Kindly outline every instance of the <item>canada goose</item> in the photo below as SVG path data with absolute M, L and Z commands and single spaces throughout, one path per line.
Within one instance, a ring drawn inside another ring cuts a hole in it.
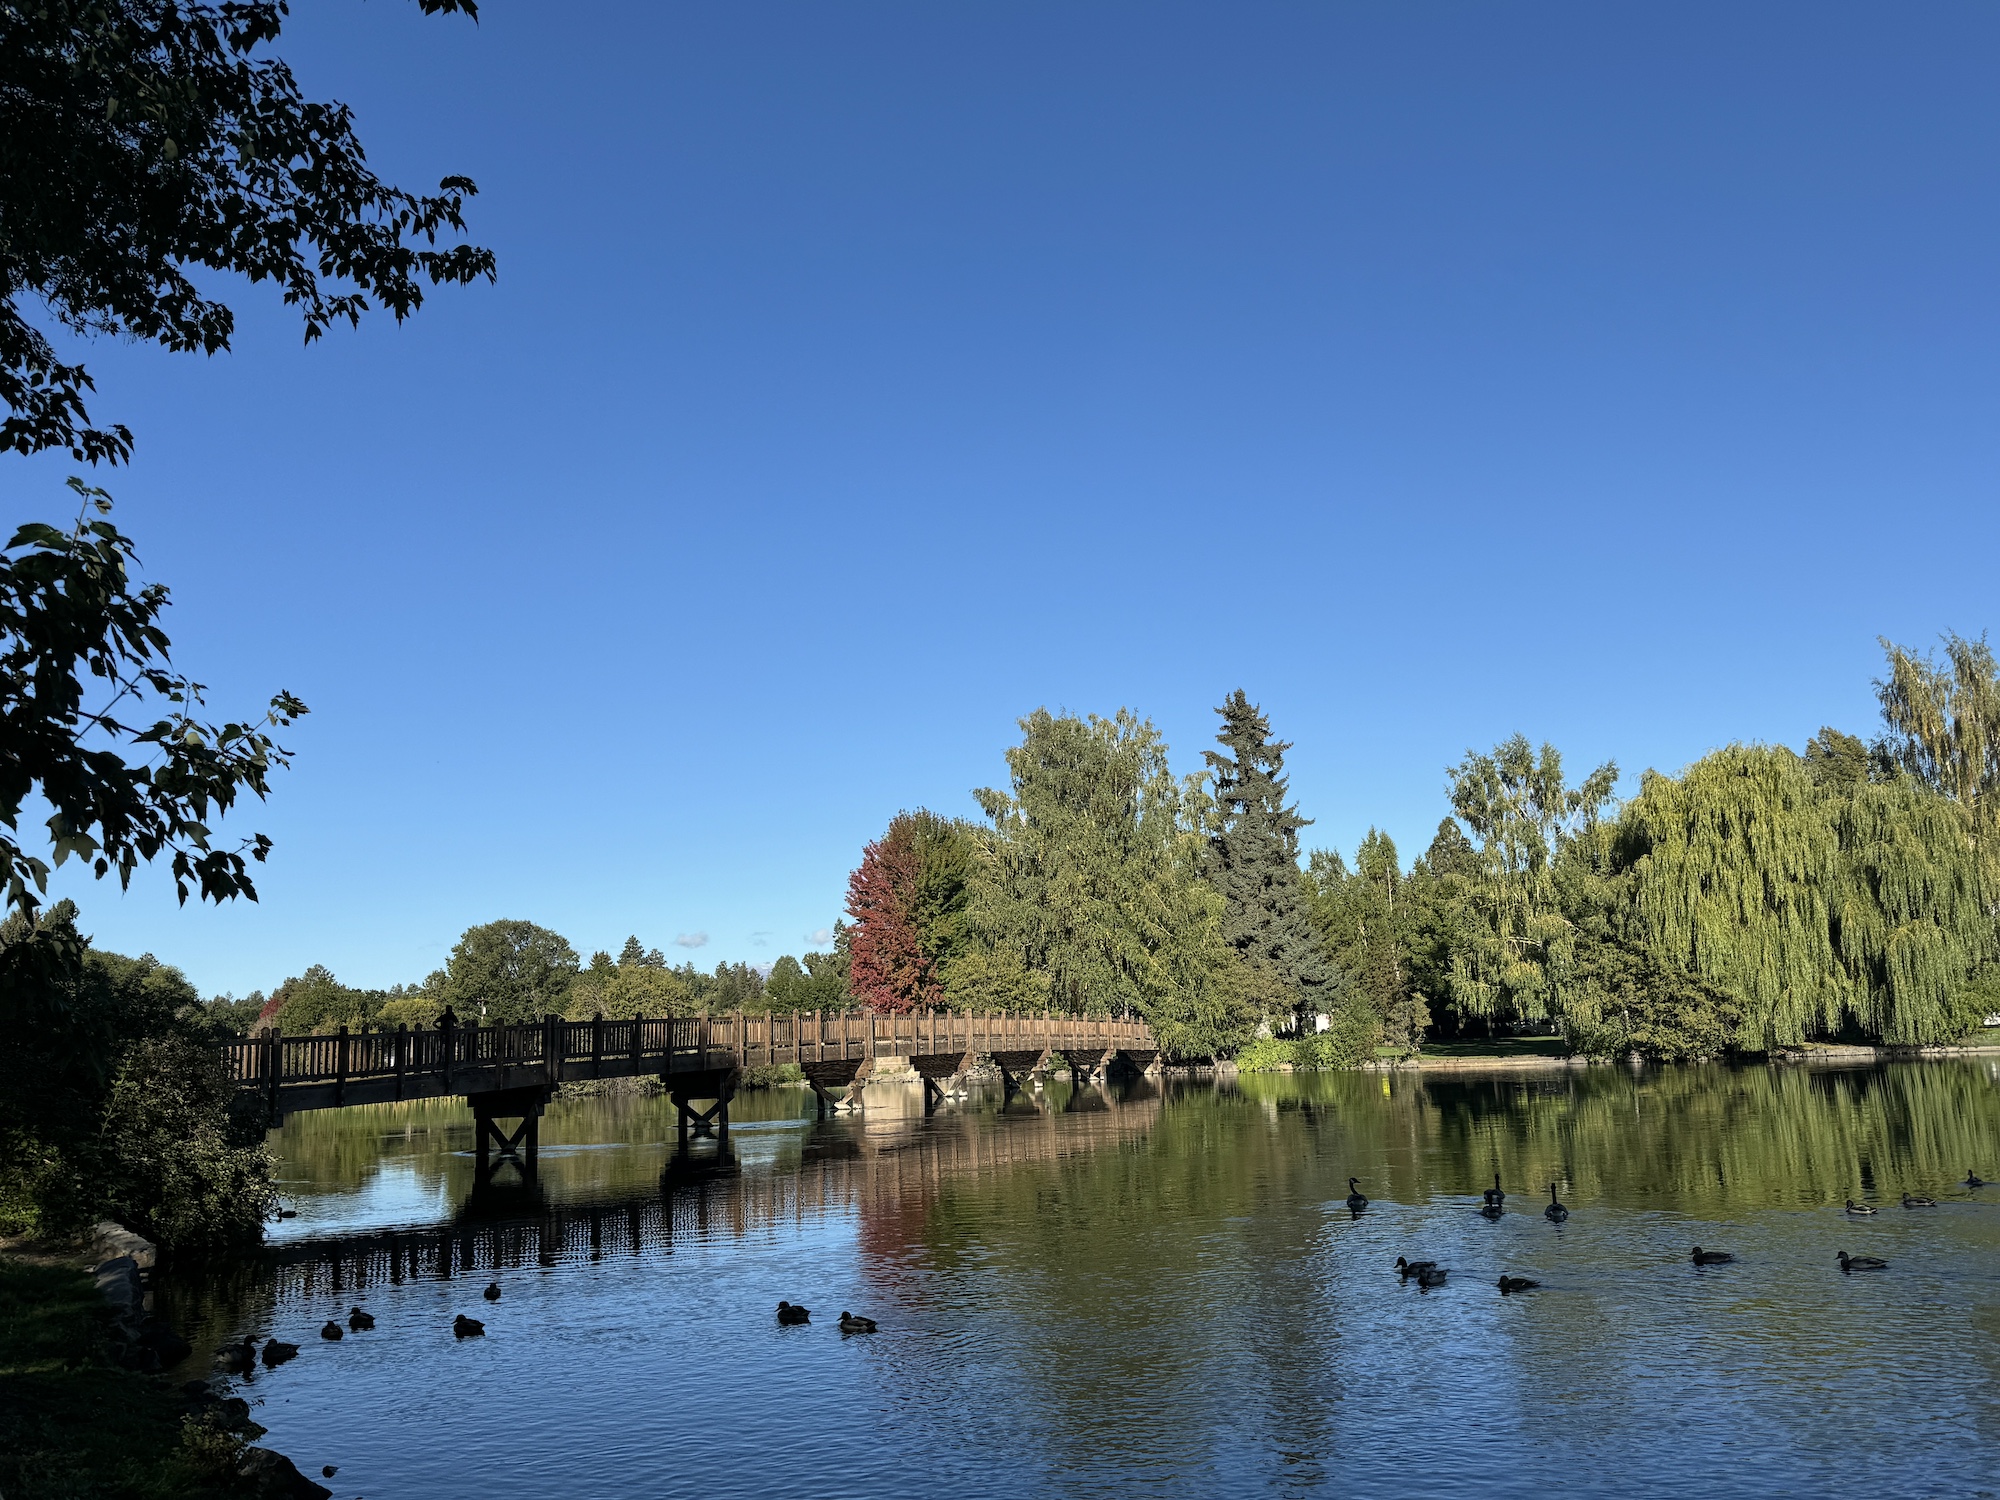
M 1498 1202 L 1487 1200 L 1478 1210 L 1479 1215 L 1488 1219 L 1496 1221 L 1504 1216 L 1504 1207 Z
M 1360 1191 L 1358 1185 L 1358 1179 L 1351 1177 L 1349 1181 L 1350 1193 L 1346 1200 L 1346 1206 L 1357 1212 L 1367 1207 L 1369 1200 Z
M 1928 1196 L 1904 1193 L 1901 1199 L 1902 1205 L 1907 1209 L 1927 1208 L 1938 1206 L 1936 1200 Z
M 300 1347 L 296 1344 L 284 1342 L 273 1338 L 268 1340 L 262 1352 L 262 1361 L 268 1367 L 274 1367 L 297 1356 Z
M 356 1306 L 351 1308 L 348 1322 L 351 1330 L 358 1331 L 373 1329 L 375 1325 L 375 1317 Z
M 1400 1276 L 1406 1279 L 1411 1276 L 1438 1269 L 1434 1260 L 1407 1261 L 1404 1257 L 1399 1256 L 1396 1261 L 1395 1268 Z
M 254 1338 L 245 1336 L 240 1342 L 223 1346 L 217 1353 L 216 1365 L 226 1373 L 237 1374 L 247 1373 L 254 1365 L 258 1356 Z
M 1421 1292 L 1447 1284 L 1448 1271 L 1441 1267 L 1434 1267 L 1418 1272 L 1416 1276 Z
M 1503 1296 L 1538 1288 L 1540 1283 L 1531 1279 L 1519 1277 L 1510 1277 L 1503 1274 L 1498 1280 L 1498 1289 Z
M 490 1302 L 499 1300 L 501 1296 L 501 1288 L 497 1282 L 491 1282 L 484 1290 L 483 1297 Z
M 321 1338 L 328 1341 L 340 1341 L 344 1336 L 344 1331 L 338 1322 L 329 1319 L 320 1330 Z
M 843 1310 L 839 1317 L 839 1328 L 844 1333 L 871 1333 L 877 1331 L 877 1322 L 871 1318 L 851 1314 Z
M 454 1337 L 460 1339 L 483 1336 L 485 1329 L 483 1322 L 469 1317 L 463 1314 L 459 1314 L 454 1317 L 453 1327 Z
M 1550 1183 L 1551 1202 L 1544 1210 L 1545 1217 L 1551 1221 L 1559 1223 L 1565 1221 L 1569 1214 L 1569 1210 L 1559 1202 L 1557 1195 L 1557 1188 L 1555 1183 Z
M 1836 1255 L 1843 1273 L 1859 1270 L 1871 1270 L 1886 1269 L 1888 1264 L 1885 1259 L 1869 1256 L 1851 1256 L 1843 1250 Z
M 801 1306 L 794 1305 L 782 1299 L 777 1307 L 777 1320 L 780 1325 L 789 1326 L 804 1324 L 809 1322 L 809 1310 Z
M 1963 1185 L 1969 1188 L 1979 1188 L 1987 1185 L 1984 1179 L 1980 1178 L 1974 1171 L 1968 1168 L 1968 1175 Z
M 1504 1204 L 1505 1194 L 1500 1185 L 1500 1176 L 1496 1171 L 1493 1187 L 1484 1191 L 1483 1198 L 1486 1203 L 1497 1205 Z
M 1692 1247 L 1691 1259 L 1695 1265 L 1719 1265 L 1733 1262 L 1735 1257 L 1728 1252 L 1705 1250 L 1699 1246 Z
M 1845 1212 L 1856 1215 L 1874 1215 L 1879 1211 L 1871 1206 L 1858 1204 L 1850 1198 L 1846 1202 Z

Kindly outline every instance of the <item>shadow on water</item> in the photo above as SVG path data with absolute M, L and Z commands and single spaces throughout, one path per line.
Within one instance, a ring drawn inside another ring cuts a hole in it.
M 631 1095 L 561 1101 L 549 1110 L 537 1182 L 476 1186 L 469 1114 L 438 1103 L 297 1116 L 272 1138 L 299 1214 L 253 1264 L 164 1284 L 162 1295 L 204 1349 L 248 1331 L 294 1337 L 364 1301 L 380 1326 L 250 1381 L 273 1442 L 305 1463 L 336 1462 L 366 1495 L 759 1494 L 798 1484 L 895 1500 L 1009 1475 L 1030 1494 L 1081 1490 L 1537 1494 L 1555 1464 L 1577 1492 L 1811 1494 L 1852 1481 L 1851 1454 L 1919 1447 L 1921 1468 L 1867 1472 L 1878 1493 L 1980 1492 L 2000 1452 L 2000 1191 L 1954 1188 L 1969 1168 L 2000 1168 L 2000 1066 L 1970 1061 L 1837 1070 L 1775 1068 L 1356 1074 L 1146 1082 L 1111 1090 L 1050 1081 L 1003 1100 L 995 1088 L 926 1116 L 918 1089 L 871 1088 L 867 1112 L 819 1121 L 795 1089 L 739 1097 L 728 1136 L 676 1151 L 670 1103 Z M 488 1279 L 505 1287 L 475 1348 L 448 1335 Z M 1389 1273 L 1397 1254 L 1444 1261 L 1450 1281 L 1427 1293 Z M 826 1322 L 843 1305 L 881 1319 L 880 1334 L 845 1339 Z M 1890 1273 L 1841 1277 L 1835 1250 L 1887 1257 Z M 780 1296 L 815 1307 L 811 1327 L 779 1330 L 770 1312 Z M 537 1395 L 522 1405 L 479 1395 L 522 1369 Z M 1473 1212 L 1497 1171 L 1510 1196 L 1497 1222 Z M 1691 1244 L 1728 1247 L 1733 1265 L 1694 1268 Z M 1543 1283 L 1523 1298 L 1496 1295 L 1502 1271 Z M 1552 1181 L 1572 1215 L 1558 1226 L 1539 1213 Z M 1849 1196 L 1884 1205 L 1868 1220 L 1839 1211 Z M 1937 1210 L 1902 1210 L 1902 1191 L 1933 1193 Z M 1372 1200 L 1358 1215 L 1344 1205 L 1350 1175 Z M 704 1457 L 698 1476 L 677 1457 L 692 1442 Z

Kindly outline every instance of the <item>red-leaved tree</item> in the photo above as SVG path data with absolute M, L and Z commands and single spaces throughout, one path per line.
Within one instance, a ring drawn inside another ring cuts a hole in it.
M 883 836 L 865 847 L 861 864 L 850 876 L 847 909 L 852 922 L 850 991 L 867 1009 L 891 1014 L 938 1005 L 943 997 L 936 960 L 927 951 L 918 902 L 922 857 L 916 816 L 904 812 L 894 819 Z

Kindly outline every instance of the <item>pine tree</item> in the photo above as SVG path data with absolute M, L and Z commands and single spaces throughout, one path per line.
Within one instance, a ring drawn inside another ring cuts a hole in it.
M 1284 753 L 1291 744 L 1271 740 L 1269 721 L 1238 688 L 1217 711 L 1224 722 L 1217 739 L 1227 753 L 1205 752 L 1217 825 L 1210 838 L 1202 873 L 1224 901 L 1223 937 L 1248 963 L 1267 965 L 1295 995 L 1295 1020 L 1308 1027 L 1334 977 L 1310 914 L 1299 865 L 1298 831 L 1311 823 L 1285 803 Z

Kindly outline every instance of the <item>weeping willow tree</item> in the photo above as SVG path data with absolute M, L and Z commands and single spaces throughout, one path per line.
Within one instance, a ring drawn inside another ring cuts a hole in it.
M 1479 842 L 1477 874 L 1469 883 L 1450 973 L 1451 1000 L 1463 1015 L 1544 1020 L 1560 1015 L 1562 991 L 1574 972 L 1577 928 L 1563 909 L 1556 866 L 1575 839 L 1593 829 L 1614 788 L 1618 772 L 1613 762 L 1600 766 L 1575 789 L 1566 784 L 1558 750 L 1545 742 L 1538 755 L 1525 737 L 1517 734 L 1487 754 L 1470 751 L 1451 773 L 1453 810 Z
M 1835 946 L 1831 899 L 1838 882 L 1840 849 L 1819 788 L 1801 757 L 1782 747 L 1735 744 L 1694 763 L 1679 778 L 1648 772 L 1620 818 L 1620 842 L 1630 874 L 1630 920 L 1641 944 L 1664 962 L 1678 965 L 1741 998 L 1747 1046 L 1791 1045 L 1838 1027 L 1850 1004 L 1853 989 Z
M 1897 1045 L 1950 1041 L 1969 1025 L 1968 980 L 1994 956 L 1995 931 L 1980 859 L 1959 806 L 1881 756 L 1869 771 L 1852 753 L 1858 741 L 1824 730 L 1802 757 L 1783 747 L 1735 745 L 1709 755 L 1676 778 L 1650 773 L 1621 816 L 1617 845 L 1627 883 L 1629 932 L 1659 962 L 1679 967 L 1728 994 L 1742 1007 L 1737 1046 L 1763 1050 L 1847 1031 Z

